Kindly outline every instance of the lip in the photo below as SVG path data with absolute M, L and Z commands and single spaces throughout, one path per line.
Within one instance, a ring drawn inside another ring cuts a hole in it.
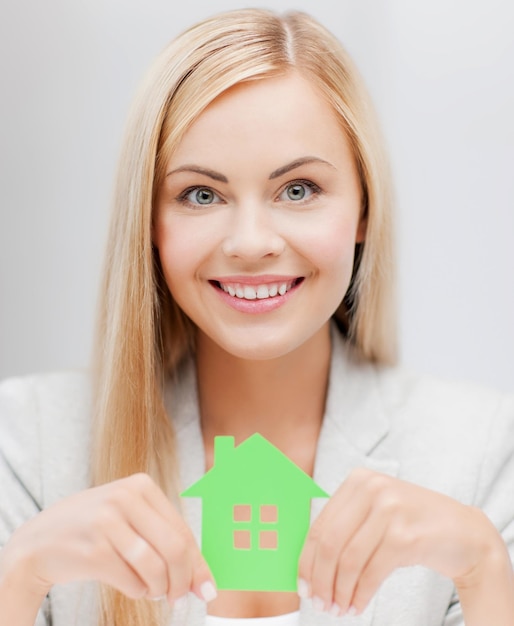
M 274 311 L 283 306 L 294 296 L 304 283 L 304 277 L 298 277 L 271 275 L 261 275 L 257 277 L 241 276 L 232 276 L 209 280 L 209 283 L 221 300 L 231 308 L 239 312 L 256 315 Z M 283 295 L 278 295 L 264 299 L 247 300 L 247 299 L 231 296 L 218 286 L 217 282 L 230 283 L 237 283 L 255 286 L 263 284 L 281 282 L 289 282 L 299 280 Z
M 290 282 L 302 277 L 295 275 L 280 275 L 265 274 L 261 275 L 238 275 L 220 276 L 209 279 L 209 282 L 231 283 L 237 283 L 254 286 L 257 286 L 261 284 L 268 284 L 286 282 Z

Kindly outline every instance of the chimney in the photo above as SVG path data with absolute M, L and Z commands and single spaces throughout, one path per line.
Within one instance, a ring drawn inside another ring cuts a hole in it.
M 214 439 L 214 466 L 218 465 L 224 462 L 230 453 L 234 450 L 235 440 L 233 436 L 216 436 Z

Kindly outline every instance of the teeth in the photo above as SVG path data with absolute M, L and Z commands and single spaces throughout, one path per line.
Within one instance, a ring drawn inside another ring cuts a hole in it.
M 257 289 L 257 298 L 260 299 L 264 299 L 268 298 L 270 294 L 269 293 L 268 287 L 265 285 L 259 285 Z
M 232 297 L 249 300 L 273 298 L 278 295 L 283 296 L 291 289 L 295 281 L 279 283 L 263 284 L 255 286 L 239 284 L 227 284 L 219 283 L 222 289 Z
M 256 291 L 253 286 L 245 286 L 244 289 L 244 298 L 248 300 L 252 300 L 256 299 L 257 296 Z

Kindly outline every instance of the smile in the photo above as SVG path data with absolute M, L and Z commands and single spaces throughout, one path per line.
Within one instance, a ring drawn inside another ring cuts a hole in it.
M 248 300 L 262 300 L 279 296 L 283 296 L 295 286 L 304 279 L 302 278 L 298 278 L 285 282 L 277 282 L 265 284 L 252 285 L 240 283 L 229 283 L 213 281 L 214 284 L 232 297 Z

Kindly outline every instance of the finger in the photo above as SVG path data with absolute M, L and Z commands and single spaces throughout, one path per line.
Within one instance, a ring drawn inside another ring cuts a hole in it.
M 98 580 L 118 590 L 128 597 L 134 599 L 140 599 L 146 596 L 148 592 L 148 588 L 146 584 L 127 562 L 113 547 L 106 539 L 104 546 L 96 549 L 105 555 L 101 559 L 103 566 L 99 573 L 95 568 L 94 577 Z
M 131 489 L 135 489 L 163 518 L 168 520 L 172 524 L 179 520 L 183 521 L 182 517 L 174 506 L 158 485 L 153 481 L 151 477 L 143 473 L 139 473 L 131 476 L 126 479 Z
M 144 539 L 161 559 L 163 572 L 160 577 L 166 583 L 166 587 L 159 595 L 165 593 L 171 602 L 185 595 L 191 590 L 193 575 L 193 563 L 200 552 L 192 534 L 180 516 L 172 523 L 165 519 L 146 502 L 131 506 L 128 520 L 134 531 Z
M 207 602 L 215 598 L 217 594 L 213 577 L 192 533 L 181 517 L 177 515 L 173 525 L 158 514 L 148 515 L 143 507 L 132 511 L 130 521 L 136 531 L 146 538 L 166 563 L 168 580 L 168 598 L 171 603 L 192 591 Z
M 150 544 L 132 528 L 125 524 L 120 524 L 107 538 L 113 549 L 126 564 L 145 584 L 148 598 L 155 598 L 167 594 L 169 586 L 166 563 Z
M 192 591 L 201 599 L 207 603 L 213 601 L 217 596 L 217 591 L 214 579 L 209 567 L 199 551 L 198 554 L 193 565 L 193 572 Z
M 328 501 L 319 515 L 312 524 L 307 534 L 300 557 L 298 567 L 298 575 L 301 582 L 308 586 L 309 591 L 301 594 L 310 596 L 312 591 L 310 585 L 312 578 L 316 552 L 320 543 L 326 535 L 326 526 L 330 521 L 331 518 L 339 518 L 340 512 L 344 510 L 345 504 L 348 499 L 341 487 L 336 494 Z
M 393 570 L 401 565 L 397 557 L 397 552 L 391 545 L 383 542 L 370 558 L 363 569 L 356 584 L 351 601 L 351 605 L 354 609 L 356 614 L 358 614 L 365 610 L 370 601 L 386 578 L 390 575 Z
M 329 608 L 332 603 L 335 575 L 338 561 L 342 550 L 368 516 L 371 506 L 369 499 L 359 496 L 361 477 L 351 475 L 326 505 L 310 529 L 299 562 L 299 577 L 304 588 L 302 595 L 306 595 L 308 587 L 308 594 L 316 598 L 316 603 L 319 608 Z
M 192 534 L 185 522 L 161 490 L 147 474 L 136 474 L 126 479 L 120 492 L 116 496 L 130 524 L 136 532 L 148 542 L 162 558 L 167 568 L 167 577 L 168 585 L 166 593 L 171 602 L 185 595 L 191 590 L 192 580 L 192 565 L 200 551 Z M 135 498 L 140 498 L 139 503 L 135 504 Z
M 145 582 L 130 566 L 114 547 L 104 534 L 101 540 L 96 541 L 94 545 L 89 542 L 84 542 L 79 549 L 72 552 L 75 563 L 82 563 L 82 567 L 72 573 L 68 571 L 67 576 L 63 577 L 60 582 L 70 582 L 78 580 L 97 580 L 116 589 L 128 597 L 137 600 L 146 596 L 148 588 Z
M 365 568 L 384 540 L 387 528 L 386 522 L 380 513 L 375 510 L 370 513 L 365 522 L 357 530 L 339 556 L 334 586 L 334 602 L 343 614 L 353 606 L 354 592 Z
M 194 537 L 181 516 L 163 492 L 147 474 L 137 474 L 125 479 L 128 489 L 137 491 L 168 526 L 168 530 L 150 529 L 146 527 L 148 519 L 144 514 L 135 512 L 132 506 L 131 522 L 140 532 L 145 533 L 144 537 L 155 537 L 154 541 L 150 539 L 157 551 L 163 554 L 168 564 L 168 575 L 170 586 L 168 597 L 172 601 L 191 591 L 207 602 L 212 600 L 217 595 L 215 583 L 209 568 L 203 557 Z M 185 559 L 189 563 L 189 567 L 180 568 Z M 187 546 L 187 556 L 181 552 L 184 545 Z M 152 517 L 155 527 L 160 523 Z
M 311 574 L 311 593 L 318 607 L 326 610 L 330 608 L 334 600 L 334 591 L 339 560 L 347 545 L 352 543 L 356 534 L 363 525 L 365 525 L 370 511 L 370 503 L 365 499 L 358 499 L 352 507 L 346 507 L 345 511 L 336 512 L 330 520 L 326 520 L 323 530 L 323 535 L 318 538 L 314 552 L 314 557 Z

